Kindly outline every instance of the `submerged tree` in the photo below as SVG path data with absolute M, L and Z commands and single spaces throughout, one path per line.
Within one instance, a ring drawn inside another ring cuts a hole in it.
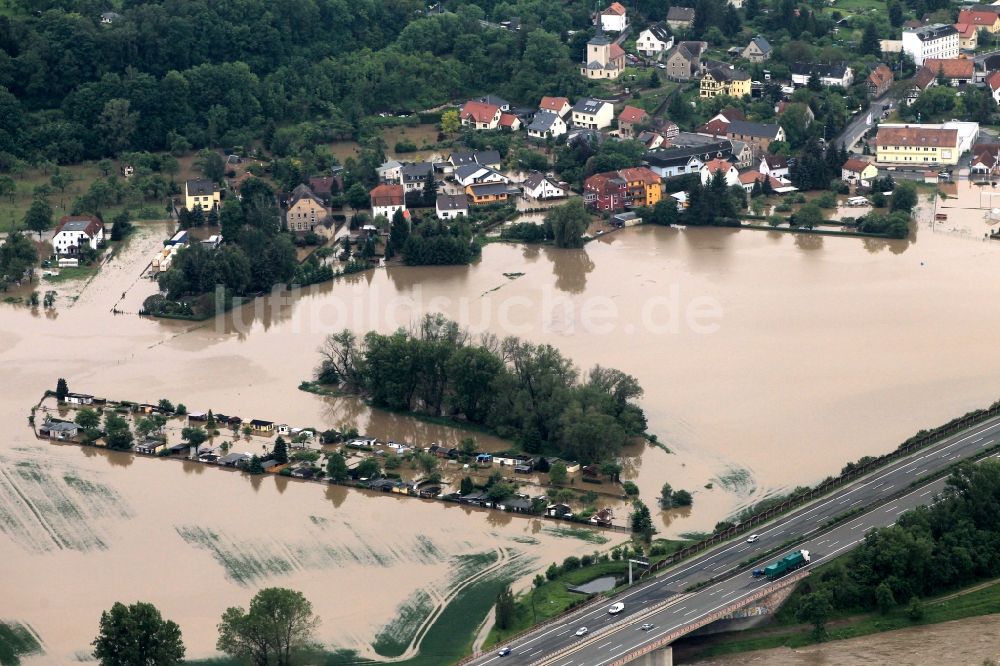
M 223 614 L 218 626 L 219 636 L 216 647 L 221 651 L 237 659 L 246 660 L 260 666 L 275 664 L 279 666 L 291 666 L 295 653 L 313 646 L 313 634 L 321 620 L 313 613 L 312 605 L 301 592 L 283 588 L 264 588 L 252 598 L 248 611 L 238 607 L 230 607 Z
M 150 603 L 138 602 L 127 606 L 117 601 L 110 610 L 102 613 L 100 620 L 100 633 L 92 644 L 95 648 L 93 654 L 103 666 L 169 666 L 182 663 L 185 653 L 179 626 L 173 621 L 163 619 L 158 609 Z

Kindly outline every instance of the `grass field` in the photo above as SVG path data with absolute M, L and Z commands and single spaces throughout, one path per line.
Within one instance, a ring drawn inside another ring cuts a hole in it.
M 56 284 L 73 280 L 88 279 L 97 273 L 98 268 L 95 264 L 91 266 L 69 267 L 59 269 L 59 275 L 46 275 L 43 279 L 43 284 Z
M 986 585 L 981 584 L 923 602 L 924 613 L 921 619 L 913 620 L 908 617 L 905 606 L 898 607 L 887 614 L 871 613 L 841 616 L 830 621 L 825 640 L 840 640 L 911 627 L 938 623 L 970 617 L 1000 613 L 1000 581 L 993 581 Z M 810 626 L 792 624 L 795 620 L 779 613 L 777 625 L 714 637 L 702 648 L 693 648 L 685 659 L 703 659 L 715 656 L 781 647 L 795 648 L 817 643 Z

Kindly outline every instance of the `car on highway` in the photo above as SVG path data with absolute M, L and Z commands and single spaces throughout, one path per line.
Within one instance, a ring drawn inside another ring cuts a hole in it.
M 512 651 L 510 647 L 502 647 L 498 652 L 498 656 L 502 656 L 501 657 L 510 655 Z
M 620 602 L 614 604 L 608 608 L 608 614 L 618 614 L 624 610 L 624 604 Z
M 746 543 L 755 543 L 759 541 L 761 537 L 757 534 L 752 534 L 746 539 Z
M 580 627 L 575 633 L 576 636 L 582 636 L 587 635 L 588 631 L 587 627 Z
M 645 623 L 640 626 L 641 631 L 648 631 L 654 628 L 654 625 L 650 623 Z

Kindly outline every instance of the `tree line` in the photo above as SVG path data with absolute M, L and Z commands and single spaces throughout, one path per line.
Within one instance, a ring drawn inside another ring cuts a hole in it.
M 1000 560 L 995 555 L 1000 547 L 1000 462 L 988 459 L 977 464 L 963 463 L 949 478 L 938 502 L 929 507 L 921 506 L 900 516 L 895 526 L 869 531 L 859 548 L 818 571 L 802 582 L 802 593 L 792 598 L 790 610 L 803 621 L 813 623 L 818 634 L 822 634 L 826 622 L 834 612 L 879 610 L 885 613 L 905 603 L 911 609 L 918 609 L 922 599 L 1000 575 Z
M 635 402 L 643 393 L 635 378 L 617 370 L 596 366 L 583 376 L 573 363 L 550 345 L 535 345 L 513 337 L 501 339 L 486 333 L 474 341 L 470 333 L 440 315 L 426 315 L 414 328 L 389 334 L 370 332 L 360 339 L 349 329 L 330 335 L 320 350 L 321 362 L 316 370 L 316 380 L 366 395 L 376 407 L 448 417 L 485 427 L 500 436 L 515 439 L 530 453 L 552 452 L 587 464 L 613 458 L 629 440 L 646 430 L 645 414 Z

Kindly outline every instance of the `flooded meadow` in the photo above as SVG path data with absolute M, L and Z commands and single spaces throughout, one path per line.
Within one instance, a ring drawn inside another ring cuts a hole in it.
M 765 497 L 836 474 L 848 460 L 891 450 L 910 434 L 1000 398 L 1000 347 L 989 337 L 1000 321 L 1000 245 L 982 240 L 989 227 L 977 191 L 963 182 L 936 209 L 949 219 L 934 222 L 934 204 L 926 204 L 910 240 L 888 241 L 745 230 L 634 228 L 607 235 L 578 251 L 491 243 L 472 267 L 388 268 L 268 297 L 207 322 L 156 321 L 111 311 L 135 312 L 154 286 L 138 277 L 167 228 L 151 225 L 87 284 L 59 286 L 72 293 L 48 317 L 22 306 L 0 306 L 0 413 L 7 435 L 0 449 L 0 555 L 25 583 L 8 585 L 0 605 L 0 619 L 31 627 L 47 652 L 37 663 L 70 663 L 89 651 L 100 613 L 116 601 L 148 600 L 181 625 L 191 658 L 213 655 L 218 618 L 227 606 L 246 604 L 257 588 L 275 584 L 304 591 L 323 620 L 318 637 L 333 648 L 352 649 L 367 657 L 409 656 L 448 603 L 482 578 L 524 580 L 548 563 L 617 544 L 622 536 L 607 532 L 608 543 L 586 540 L 535 519 L 273 477 L 251 478 L 217 468 L 37 441 L 26 421 L 32 405 L 63 376 L 73 391 L 151 403 L 165 397 L 194 409 L 307 426 L 351 427 L 376 438 L 456 445 L 468 432 L 370 408 L 358 399 L 321 397 L 297 389 L 318 362 L 317 349 L 327 334 L 341 329 L 390 331 L 428 312 L 441 312 L 473 330 L 554 344 L 583 370 L 600 363 L 636 375 L 646 392 L 641 402 L 660 445 L 635 446 L 625 452 L 625 472 L 652 506 L 663 482 L 693 492 L 694 508 L 658 514 L 661 537 L 710 530 L 716 522 Z M 504 441 L 473 433 L 485 449 L 504 448 Z

